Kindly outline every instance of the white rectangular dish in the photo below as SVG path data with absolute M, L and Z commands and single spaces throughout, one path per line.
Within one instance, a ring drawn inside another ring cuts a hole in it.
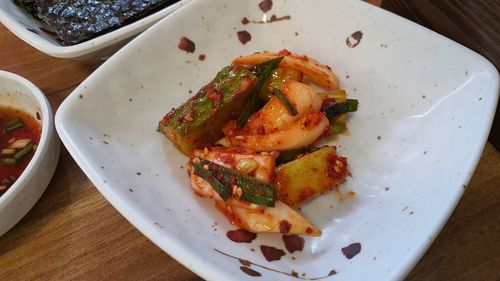
M 259 1 L 206 0 L 193 2 L 146 31 L 107 61 L 65 100 L 56 114 L 56 128 L 67 149 L 97 188 L 118 211 L 158 246 L 191 270 L 208 280 L 257 280 L 241 272 L 238 258 L 253 262 L 252 269 L 258 271 L 265 280 L 290 280 L 293 271 L 302 279 L 326 276 L 335 269 L 336 274 L 324 280 L 398 280 L 404 277 L 430 245 L 458 202 L 476 166 L 487 138 L 498 100 L 499 78 L 496 68 L 484 58 L 456 43 L 409 21 L 363 2 L 332 0 L 276 2 L 265 15 L 258 7 Z M 331 66 L 350 96 L 360 100 L 359 110 L 351 115 L 348 124 L 350 135 L 342 135 L 330 143 L 338 146 L 340 154 L 348 157 L 352 176 L 342 188 L 356 192 L 355 198 L 340 203 L 334 191 L 302 207 L 301 212 L 324 231 L 320 238 L 306 238 L 305 249 L 301 253 L 287 254 L 278 261 L 266 262 L 259 249 L 262 244 L 283 248 L 282 235 L 260 235 L 250 244 L 237 244 L 226 238 L 226 231 L 234 229 L 213 206 L 213 202 L 194 195 L 184 167 L 188 159 L 155 130 L 159 120 L 173 107 L 180 105 L 235 57 L 259 51 L 278 51 L 284 48 L 312 57 Z M 353 243 L 361 243 L 361 252 L 350 260 L 345 257 L 341 249 Z M 183 35 L 195 42 L 194 54 L 179 50 L 178 42 Z M 264 21 L 286 16 L 291 19 L 262 24 L 242 24 L 244 16 L 251 21 Z M 252 37 L 246 44 L 239 43 L 238 31 L 247 31 Z M 286 274 L 259 267 L 256 263 Z M 228 253 L 237 259 L 219 253 Z
M 126 43 L 134 36 L 150 27 L 155 23 L 186 4 L 192 0 L 182 0 L 171 5 L 157 12 L 125 26 L 87 41 L 71 46 L 64 46 L 59 43 L 53 35 L 45 31 L 49 29 L 43 22 L 36 19 L 22 8 L 18 6 L 11 0 L 0 1 L 0 22 L 12 32 L 21 39 L 40 51 L 54 57 L 85 60 L 96 59 L 105 59 Z

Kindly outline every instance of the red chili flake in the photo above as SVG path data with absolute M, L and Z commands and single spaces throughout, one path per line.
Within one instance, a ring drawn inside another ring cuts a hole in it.
M 312 231 L 311 227 L 307 227 L 305 230 L 307 234 L 308 232 L 308 234 L 312 233 Z
M 336 103 L 335 99 L 331 98 L 325 98 L 322 104 L 321 111 L 324 111 L 330 107 L 336 104 Z
M 314 122 L 314 126 L 316 126 L 320 124 L 322 120 L 321 116 L 322 117 L 323 116 L 327 117 L 326 116 L 322 111 L 321 114 L 322 115 L 317 116 L 319 115 L 315 115 L 313 120 L 312 121 Z
M 311 120 L 307 118 L 303 121 L 303 126 L 304 128 L 308 128 L 309 124 L 310 126 Z
M 165 124 L 174 116 L 175 112 L 175 108 L 172 108 L 170 112 L 167 113 L 164 117 L 162 121 L 163 124 Z
M 293 253 L 296 251 L 302 251 L 305 243 L 305 240 L 301 237 L 297 235 L 293 234 L 294 235 L 283 235 L 282 239 L 283 239 L 285 246 L 289 253 Z
M 265 130 L 263 125 L 261 125 L 257 127 L 257 134 L 260 135 L 265 135 Z
M 205 89 L 207 98 L 214 103 L 213 106 L 213 111 L 217 110 L 222 103 L 222 99 L 223 99 L 222 95 L 219 94 L 213 84 L 210 84 L 205 87 Z
M 348 246 L 341 249 L 342 253 L 344 254 L 347 259 L 350 259 L 357 255 L 361 250 L 361 244 L 359 243 L 353 243 Z
M 339 157 L 335 154 L 333 153 L 327 156 L 327 170 L 326 175 L 331 178 L 334 179 L 341 179 L 345 178 L 347 171 L 347 158 L 343 157 Z M 342 165 L 341 167 L 337 165 L 337 161 L 338 161 L 343 164 Z
M 289 232 L 291 229 L 292 225 L 286 220 L 282 220 L 279 222 L 279 226 L 280 232 L 284 234 L 289 233 Z
M 249 232 L 249 231 L 243 229 L 240 229 L 236 230 L 232 230 L 227 232 L 226 235 L 231 241 L 238 243 L 251 243 L 257 236 L 257 234 Z
M 299 193 L 298 198 L 300 202 L 304 202 L 310 198 L 314 195 L 314 191 L 309 187 L 305 187 L 307 188 L 303 188 L 301 192 Z
M 284 256 L 286 253 L 282 250 L 274 247 L 262 245 L 260 247 L 261 251 L 266 259 L 266 260 L 272 262 L 270 261 L 280 260 L 282 256 Z
M 224 179 L 224 175 L 221 173 L 217 173 L 217 171 L 214 172 L 216 172 L 215 177 L 218 181 L 223 181 Z
M 206 59 L 206 55 L 204 54 L 200 54 L 198 58 L 200 61 L 204 61 Z
M 321 138 L 325 137 L 325 138 L 330 136 L 331 134 L 332 136 L 331 126 L 327 126 L 324 131 L 320 137 Z
M 180 39 L 178 46 L 178 48 L 189 53 L 194 53 L 195 49 L 195 43 L 188 38 L 184 36 Z
M 237 163 L 236 164 L 236 159 L 234 155 L 229 153 L 221 153 L 216 155 L 216 159 L 220 160 L 222 162 L 231 168 L 235 168 Z
M 261 273 L 258 272 L 250 268 L 245 266 L 241 266 L 240 269 L 241 270 L 248 275 L 256 277 L 261 276 Z
M 235 175 L 231 175 L 228 180 L 228 184 L 231 186 L 237 185 L 238 181 L 237 177 Z
M 271 1 L 273 0 L 265 0 L 259 3 L 259 8 L 265 13 L 272 9 L 273 2 Z
M 291 52 L 286 49 L 281 50 L 278 54 L 278 56 L 288 56 L 292 54 Z
M 193 122 L 195 120 L 196 112 L 194 108 L 192 108 L 188 113 L 184 115 L 179 117 L 178 122 L 181 123 Z
M 214 90 L 210 90 L 207 94 L 207 98 L 212 101 L 215 101 L 217 99 L 218 93 Z
M 251 34 L 249 32 L 245 31 L 238 31 L 237 34 L 239 41 L 244 45 L 251 40 Z
M 219 147 L 209 147 L 208 149 L 211 151 L 223 153 L 242 154 L 246 154 L 252 153 L 256 152 L 252 150 L 247 148 L 237 147 L 223 147 L 217 146 Z

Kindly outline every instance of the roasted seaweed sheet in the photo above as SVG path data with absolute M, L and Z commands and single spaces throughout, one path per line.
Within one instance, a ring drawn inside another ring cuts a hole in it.
M 72 45 L 80 43 L 128 24 L 157 11 L 180 0 L 13 0 L 19 5 L 24 8 L 32 15 L 44 22 L 54 30 L 63 45 Z

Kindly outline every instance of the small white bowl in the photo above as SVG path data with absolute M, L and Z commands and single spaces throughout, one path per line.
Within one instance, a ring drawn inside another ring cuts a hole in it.
M 53 115 L 50 105 L 42 92 L 33 84 L 29 81 L 17 75 L 4 71 L 0 71 L 0 106 L 7 106 L 20 109 L 32 116 L 41 123 L 41 135 L 39 143 L 32 159 L 24 171 L 14 184 L 0 197 L 0 237 L 18 222 L 32 207 L 38 200 L 46 188 L 54 173 L 59 156 L 59 148 L 60 144 L 59 140 L 54 132 Z
M 59 43 L 54 36 L 43 30 L 50 29 L 44 23 L 36 19 L 14 3 L 14 1 L 0 1 L 0 22 L 18 37 L 40 51 L 54 57 L 84 60 L 99 59 L 103 59 L 108 57 L 125 44 L 134 36 L 140 33 L 171 13 L 193 0 L 182 0 L 167 7 L 142 19 L 90 40 L 70 46 L 64 46 Z

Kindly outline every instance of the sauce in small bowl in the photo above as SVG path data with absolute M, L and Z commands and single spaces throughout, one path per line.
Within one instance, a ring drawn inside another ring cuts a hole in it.
M 12 186 L 26 168 L 31 160 L 40 140 L 41 130 L 39 122 L 30 115 L 20 110 L 7 107 L 0 107 L 0 197 L 4 194 L 10 186 Z

